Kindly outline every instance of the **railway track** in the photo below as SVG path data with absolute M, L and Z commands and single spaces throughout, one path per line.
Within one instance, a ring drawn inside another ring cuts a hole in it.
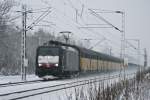
M 12 82 L 0 84 L 0 88 L 3 87 L 16 86 L 29 84 L 38 83 L 52 81 L 57 80 L 59 79 L 54 79 L 44 80 L 40 79 L 42 80 L 38 79 L 40 80 L 25 81 L 16 82 Z
M 101 78 L 103 77 L 98 78 L 94 78 L 83 80 L 71 82 L 66 83 L 62 84 L 55 85 L 51 86 L 47 86 L 38 88 L 23 90 L 12 92 L 1 94 L 0 93 L 0 98 L 4 99 L 5 100 L 5 99 L 10 100 L 16 100 L 25 98 L 38 95 L 52 92 L 61 90 L 66 89 L 67 89 L 71 88 L 85 85 L 93 83 L 102 82 L 105 80 L 109 80 L 112 79 L 117 78 L 120 76 L 118 75 L 112 75 L 114 76 L 105 77 Z M 134 74 L 136 73 L 131 73 Z
M 0 84 L 0 88 L 3 87 L 7 87 L 12 86 L 23 85 L 28 84 L 39 83 L 43 81 L 41 80 L 34 80 L 32 81 L 26 81 L 22 82 L 24 81 L 20 82 L 14 82 L 10 83 L 12 82 L 8 83 Z

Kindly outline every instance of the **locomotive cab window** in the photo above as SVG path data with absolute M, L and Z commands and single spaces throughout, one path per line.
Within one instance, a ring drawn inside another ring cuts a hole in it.
M 39 48 L 38 53 L 38 63 L 39 67 L 48 67 L 46 68 L 53 67 L 58 67 L 59 63 L 59 49 L 57 48 L 51 48 L 41 47 L 43 48 Z

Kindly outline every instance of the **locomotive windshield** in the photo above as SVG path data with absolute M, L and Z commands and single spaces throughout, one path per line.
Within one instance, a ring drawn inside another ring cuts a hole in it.
M 58 63 L 59 59 L 59 57 L 57 56 L 38 56 L 38 63 Z
M 59 50 L 60 49 L 56 48 L 43 47 L 39 48 L 38 53 L 38 62 L 39 66 L 43 66 L 41 65 L 45 64 L 49 67 L 55 65 L 53 66 L 58 66 L 59 62 Z

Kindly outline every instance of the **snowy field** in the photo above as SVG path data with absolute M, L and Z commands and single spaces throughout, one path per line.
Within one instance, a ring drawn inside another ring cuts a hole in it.
M 113 75 L 117 75 L 120 73 L 118 72 L 110 72 L 108 73 L 94 74 L 86 76 L 81 76 L 77 78 L 68 79 L 58 80 L 46 81 L 38 83 L 26 84 L 13 86 L 5 87 L 0 87 L 0 95 L 3 94 L 14 92 L 27 90 L 40 88 L 43 87 L 51 87 L 55 85 L 66 84 L 66 85 L 51 88 L 47 88 L 39 91 L 35 91 L 34 93 L 36 93 L 46 91 L 52 91 L 50 92 L 41 94 L 34 96 L 28 97 L 21 100 L 75 100 L 78 94 L 76 90 L 81 91 L 85 91 L 87 92 L 87 96 L 89 96 L 89 94 L 88 92 L 90 88 L 89 87 L 93 84 L 80 85 L 80 84 L 84 84 L 76 81 L 79 81 L 99 78 L 103 79 L 104 77 L 108 77 Z M 21 76 L 1 76 L 0 79 L 0 84 L 4 83 L 8 83 L 19 82 L 21 81 Z M 119 81 L 119 78 L 114 78 L 112 79 L 106 80 L 100 83 L 97 82 L 97 83 L 93 85 L 97 86 L 99 84 L 109 85 Z M 19 94 L 19 92 L 16 96 L 16 94 L 14 95 L 2 96 L 1 95 L 0 100 L 10 100 L 12 98 L 20 96 L 29 95 L 25 93 L 23 94 Z M 34 75 L 28 75 L 27 77 L 27 81 L 36 80 L 37 80 L 41 79 Z M 126 69 L 126 74 L 128 74 L 136 72 L 136 70 L 135 68 L 131 68 L 127 70 Z M 65 88 L 57 91 L 53 91 L 51 90 L 55 89 L 53 90 L 58 89 L 61 88 Z M 73 84 L 69 84 L 69 85 L 66 83 L 70 83 L 72 82 L 76 82 L 78 83 Z M 75 87 L 69 87 L 73 85 L 78 85 Z M 31 95 L 33 92 L 30 92 Z M 79 84 L 80 86 L 78 86 Z

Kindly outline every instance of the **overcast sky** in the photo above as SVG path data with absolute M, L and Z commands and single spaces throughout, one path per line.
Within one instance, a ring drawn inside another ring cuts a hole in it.
M 112 47 L 113 50 L 113 46 L 114 47 L 114 51 L 118 51 L 115 48 L 119 48 L 121 35 L 120 33 L 113 29 L 91 29 L 99 33 L 94 33 L 90 32 L 84 29 L 79 29 L 76 27 L 85 26 L 84 23 L 89 24 L 104 24 L 104 23 L 89 13 L 88 8 L 95 9 L 114 10 L 112 11 L 120 10 L 125 12 L 125 30 L 126 38 L 131 39 L 140 39 L 141 43 L 141 48 L 147 48 L 148 53 L 150 49 L 149 43 L 150 41 L 149 36 L 150 38 L 150 10 L 149 12 L 150 6 L 150 0 L 17 0 L 22 2 L 19 3 L 26 3 L 28 8 L 29 9 L 33 9 L 42 8 L 50 6 L 54 9 L 51 10 L 53 11 L 45 20 L 51 21 L 57 25 L 57 27 L 53 26 L 54 27 L 51 27 L 50 31 L 54 31 L 57 33 L 60 31 L 66 30 L 71 31 L 74 33 L 74 37 L 80 39 L 85 38 L 89 38 L 103 39 L 103 36 L 108 38 L 108 39 L 112 41 L 113 42 L 106 41 L 105 40 L 104 45 L 108 45 Z M 122 19 L 120 15 L 114 14 L 101 14 L 101 17 L 102 16 L 114 25 L 118 27 L 119 28 L 121 28 L 121 21 Z M 75 23 L 76 19 L 76 15 L 75 9 L 77 9 L 79 13 L 80 14 L 83 8 L 82 18 L 78 18 L 78 23 Z M 32 14 L 32 20 L 36 19 L 36 17 L 40 15 L 40 13 L 36 14 Z M 136 45 L 135 41 L 131 41 L 132 44 Z M 93 45 L 97 41 L 93 41 L 91 45 Z M 143 52 L 144 51 L 140 52 L 143 53 Z

